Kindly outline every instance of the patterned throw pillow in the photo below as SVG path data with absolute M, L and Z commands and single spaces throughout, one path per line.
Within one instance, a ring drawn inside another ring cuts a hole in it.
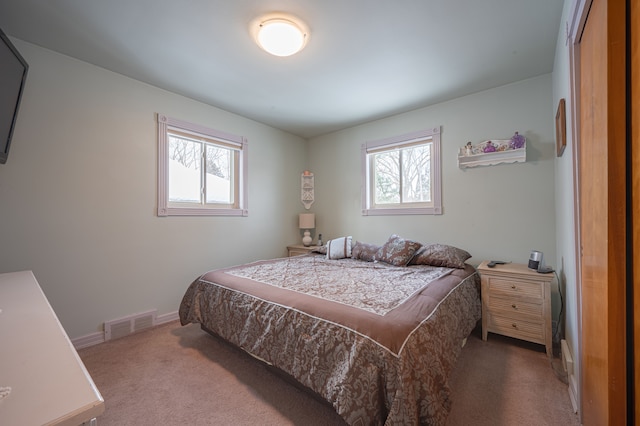
M 411 260 L 410 264 L 421 265 L 428 265 L 462 269 L 465 268 L 465 261 L 472 257 L 470 253 L 456 247 L 443 244 L 434 243 L 425 245 L 416 253 L 415 257 Z
M 361 260 L 369 262 L 373 262 L 377 253 L 381 246 L 356 241 L 354 246 L 352 250 L 352 258 Z
M 378 251 L 374 259 L 397 266 L 406 266 L 414 256 L 416 252 L 422 245 L 418 242 L 404 239 L 397 235 L 393 234 L 383 246 Z
M 351 257 L 352 253 L 352 237 L 350 236 L 330 240 L 327 243 L 326 259 L 340 259 L 344 258 Z

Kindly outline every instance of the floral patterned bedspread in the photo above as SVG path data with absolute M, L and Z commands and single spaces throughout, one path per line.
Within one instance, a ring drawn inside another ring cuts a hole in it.
M 452 269 L 440 267 L 409 268 L 405 267 L 390 267 L 384 263 L 355 262 L 349 259 L 327 261 L 323 256 L 307 256 L 282 262 L 259 263 L 235 268 L 227 272 L 235 276 L 247 278 L 274 286 L 345 304 L 378 314 L 384 315 L 405 301 L 428 283 L 451 272 Z
M 479 277 L 471 265 L 464 269 L 452 269 L 421 266 L 397 267 L 385 264 L 350 259 L 328 260 L 319 254 L 263 261 L 207 272 L 192 283 L 184 295 L 179 311 L 182 324 L 196 323 L 270 364 L 281 369 L 330 402 L 347 423 L 354 425 L 444 425 L 451 406 L 448 378 L 461 350 L 462 343 L 480 319 Z

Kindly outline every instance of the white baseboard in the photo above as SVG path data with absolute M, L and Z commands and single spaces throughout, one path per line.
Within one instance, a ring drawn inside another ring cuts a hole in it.
M 104 332 L 96 332 L 91 334 L 72 339 L 72 343 L 75 349 L 77 350 L 88 347 L 98 344 L 103 343 L 105 340 L 104 336 Z
M 565 339 L 561 339 L 561 355 L 564 368 L 565 372 L 567 373 L 569 385 L 568 386 L 568 391 L 570 399 L 574 413 L 577 413 L 578 409 L 578 404 L 576 376 L 575 377 L 573 356 L 569 347 L 568 343 Z
M 573 361 L 573 357 L 569 348 L 567 341 L 563 338 L 561 341 L 561 355 L 563 363 L 564 369 L 567 373 L 569 377 L 574 374 L 573 367 L 574 362 Z
M 573 410 L 574 414 L 578 412 L 578 405 L 577 384 L 574 375 L 570 375 L 572 376 L 569 376 L 569 384 L 568 391 Z
M 179 319 L 179 315 L 178 311 L 174 311 L 166 314 L 156 316 L 156 325 L 159 325 L 174 321 Z
M 104 332 L 97 332 L 93 333 L 73 339 L 71 341 L 75 349 L 77 350 L 99 344 L 105 342 L 105 337 Z M 156 320 L 154 325 L 156 326 L 171 322 L 179 319 L 178 311 L 174 311 L 161 315 L 156 316 Z

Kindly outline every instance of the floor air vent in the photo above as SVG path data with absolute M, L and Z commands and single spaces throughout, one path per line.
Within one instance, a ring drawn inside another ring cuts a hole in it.
M 104 323 L 104 337 L 105 341 L 119 338 L 152 327 L 156 324 L 156 319 L 157 311 L 155 310 L 132 315 L 114 320 L 108 321 Z

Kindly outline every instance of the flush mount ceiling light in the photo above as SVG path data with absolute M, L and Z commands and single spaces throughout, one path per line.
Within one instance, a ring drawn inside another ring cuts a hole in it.
M 253 21 L 251 25 L 251 32 L 257 44 L 267 52 L 276 56 L 289 56 L 298 52 L 304 48 L 309 38 L 309 32 L 307 26 L 300 20 L 288 14 L 275 13 L 264 16 Z

